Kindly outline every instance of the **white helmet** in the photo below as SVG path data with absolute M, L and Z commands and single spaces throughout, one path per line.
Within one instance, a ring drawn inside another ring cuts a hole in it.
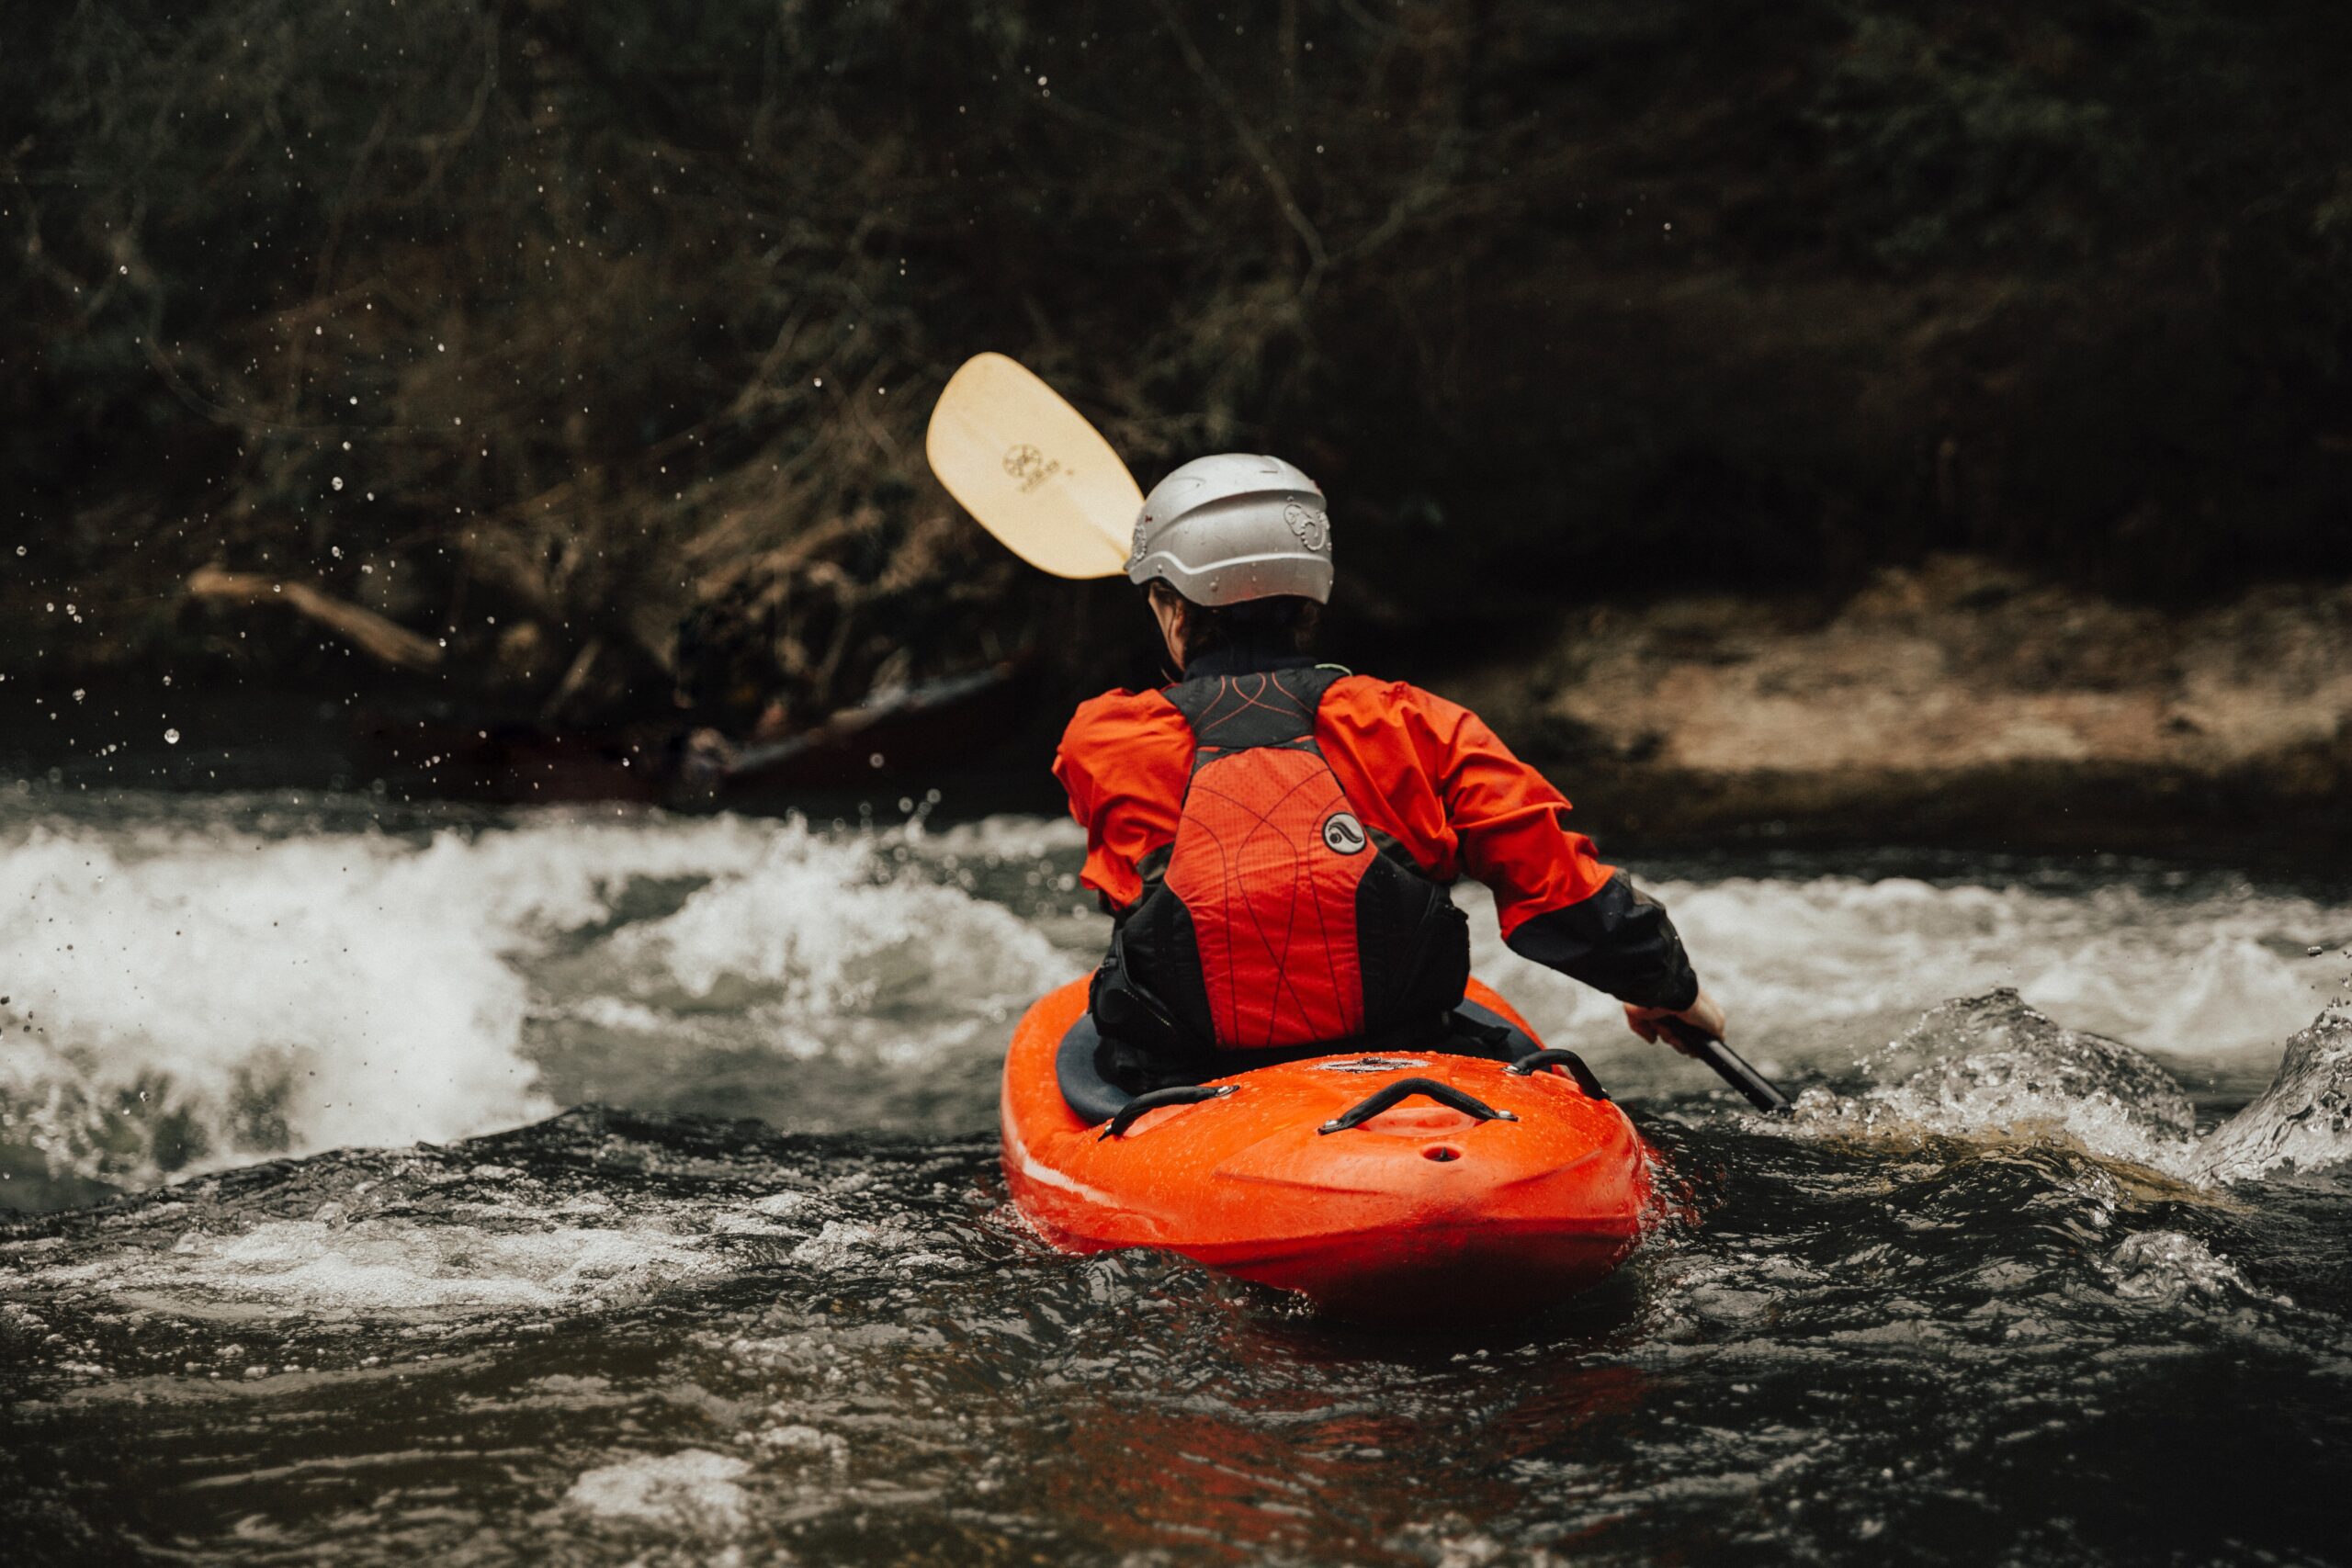
M 1126 575 L 1138 585 L 1162 579 L 1190 602 L 1216 606 L 1286 594 L 1328 604 L 1333 577 L 1329 522 L 1324 495 L 1309 478 L 1287 462 L 1262 455 L 1222 454 L 1189 461 L 1169 474 L 1147 496 L 1136 525 Z

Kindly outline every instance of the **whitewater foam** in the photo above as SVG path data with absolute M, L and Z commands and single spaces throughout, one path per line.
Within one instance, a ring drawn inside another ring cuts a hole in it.
M 701 1024 L 717 1029 L 713 1047 L 811 1056 L 854 1049 L 911 1056 L 976 1043 L 1012 1008 L 1072 971 L 1075 961 L 1010 911 L 895 855 L 906 840 L 872 832 L 820 833 L 799 820 L 687 819 L 606 811 L 537 814 L 519 824 L 402 836 L 339 826 L 275 837 L 224 824 L 119 829 L 37 821 L 0 840 L 0 1143 L 37 1147 L 50 1167 L 125 1183 L 283 1152 L 455 1140 L 550 1112 L 539 1046 L 577 1021 L 656 1053 Z
M 2257 1291 L 2236 1267 L 2218 1256 L 2204 1243 L 2177 1230 L 2138 1232 L 2123 1239 L 2104 1262 L 2103 1269 L 2119 1297 L 2173 1305 L 2190 1301 L 2233 1304 L 2252 1300 L 2290 1307 L 2289 1298 Z
M 602 1518 L 648 1524 L 708 1536 L 740 1533 L 748 1520 L 751 1497 L 740 1482 L 752 1469 L 746 1461 L 691 1448 L 673 1454 L 637 1458 L 587 1471 L 577 1479 L 563 1499 L 568 1506 Z
M 2023 1002 L 2014 990 L 1999 989 L 1981 997 L 1953 999 L 1928 1010 L 1903 1035 L 1865 1059 L 1860 1067 L 1876 1082 L 1849 1098 L 1812 1089 L 1799 1102 L 1802 1125 L 1898 1136 L 2002 1137 L 2068 1142 L 2101 1156 L 2184 1178 L 2196 1169 L 2194 1109 L 2176 1080 L 2148 1055 L 2119 1042 L 2065 1027 Z
M 840 1048 L 843 1023 L 907 1021 L 971 1015 L 1024 1002 L 1069 976 L 1071 962 L 1012 911 L 885 863 L 871 840 L 824 840 L 803 831 L 773 839 L 752 863 L 715 877 L 667 918 L 622 928 L 587 955 L 661 1025 L 668 1013 L 754 1010 L 774 1046 L 801 1056 Z
M 1739 877 L 1703 883 L 1657 883 L 1707 986 L 1731 1010 L 1735 1043 L 1767 1070 L 1845 1057 L 1884 1042 L 1931 1002 L 2005 987 L 2071 1025 L 2176 1058 L 2241 1063 L 2273 1056 L 2280 1041 L 2308 1021 L 2334 982 L 2302 957 L 2312 934 L 2352 930 L 2352 909 L 2233 884 L 2175 888 L 2135 882 L 2119 886 L 1939 885 L 1909 877 Z M 1574 1045 L 1639 1090 L 1679 1081 L 1670 1059 L 1627 1034 L 1613 1001 L 1512 954 L 1499 942 L 1483 889 L 1466 888 L 1476 965 L 1548 1036 Z
M 786 1128 L 954 1132 L 988 1126 L 1002 1040 L 1031 998 L 1091 966 L 1107 928 L 1075 879 L 1084 840 L 1069 821 L 1012 816 L 932 831 L 919 818 L 886 829 L 602 807 L 503 818 L 438 813 L 407 832 L 370 825 L 362 805 L 134 797 L 99 816 L 16 807 L 0 824 L 0 1201 L 36 1201 L 24 1174 L 89 1178 L 78 1196 L 284 1152 L 449 1140 L 516 1124 L 576 1100 L 757 1115 Z M 2007 986 L 2069 1024 L 2178 1058 L 2249 1063 L 2307 1021 L 2334 977 L 2301 954 L 2352 931 L 2352 910 L 2210 878 L 2176 887 L 2151 874 L 2108 885 L 2023 874 L 2001 886 L 1794 874 L 1660 882 L 1709 987 L 1731 1008 L 1735 1043 L 1770 1073 L 1839 1072 L 1940 998 Z M 1673 1093 L 1695 1087 L 1690 1064 L 1631 1037 L 1610 999 L 1508 953 L 1483 890 L 1465 885 L 1478 965 L 1547 1035 L 1585 1051 L 1621 1093 Z
M 709 1273 L 718 1266 L 691 1236 L 648 1225 L 622 1229 L 552 1228 L 507 1232 L 440 1221 L 368 1219 L 347 1224 L 318 1220 L 267 1222 L 228 1235 L 186 1233 L 168 1252 L 120 1251 L 84 1263 L 30 1270 L 27 1282 L 47 1287 L 98 1284 L 201 1316 L 209 1303 L 252 1301 L 284 1309 L 398 1314 L 461 1311 L 548 1309 L 590 1300 L 617 1301 Z
M 2205 1173 L 2220 1180 L 2238 1180 L 2286 1172 L 2311 1173 L 2352 1162 L 2352 1003 L 2337 1003 L 2291 1039 L 2272 1085 L 2208 1139 L 2199 1155 Z

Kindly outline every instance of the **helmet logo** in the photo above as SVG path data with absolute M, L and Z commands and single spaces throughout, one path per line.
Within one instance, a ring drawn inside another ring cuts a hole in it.
M 1150 516 L 1148 510 L 1138 513 L 1133 535 L 1130 562 L 1139 562 L 1146 554 Z
M 1005 472 L 1018 483 L 1023 494 L 1030 493 L 1063 468 L 1058 461 L 1046 458 L 1035 446 L 1023 443 L 1009 447 L 1001 462 Z
M 1368 838 L 1359 819 L 1350 812 L 1341 809 L 1327 818 L 1321 827 L 1321 836 L 1328 849 L 1339 855 L 1353 855 L 1364 850 L 1368 844 Z
M 1329 537 L 1327 513 L 1322 509 L 1295 502 L 1285 504 L 1283 520 L 1306 548 L 1319 552 L 1327 548 Z

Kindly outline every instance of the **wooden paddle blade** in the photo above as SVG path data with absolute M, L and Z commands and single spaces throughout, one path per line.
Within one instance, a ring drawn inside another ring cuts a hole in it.
M 933 471 L 947 490 L 985 528 L 1029 564 L 1071 580 L 1101 578 L 1123 573 L 1142 491 L 1107 441 L 1070 405 L 1032 372 L 1005 355 L 988 352 L 967 361 L 944 387 L 927 427 L 926 452 Z

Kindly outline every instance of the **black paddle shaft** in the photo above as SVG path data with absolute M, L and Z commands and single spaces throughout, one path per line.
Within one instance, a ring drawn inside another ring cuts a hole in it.
M 1683 1020 L 1668 1014 L 1652 1021 L 1681 1051 L 1705 1064 L 1759 1111 L 1770 1114 L 1791 1115 L 1792 1102 L 1777 1088 L 1720 1040 L 1705 1034 Z

